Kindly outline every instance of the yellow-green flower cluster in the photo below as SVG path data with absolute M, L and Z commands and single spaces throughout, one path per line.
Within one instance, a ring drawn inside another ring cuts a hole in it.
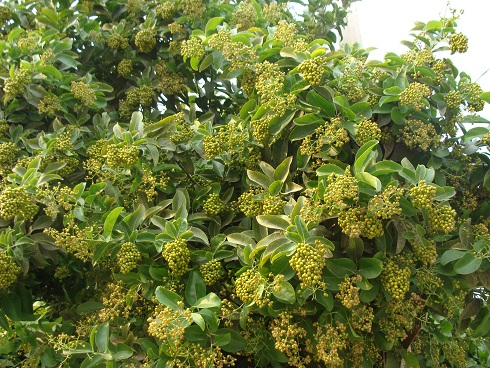
M 95 91 L 93 91 L 89 84 L 85 83 L 81 81 L 73 81 L 70 86 L 70 90 L 74 97 L 78 99 L 84 106 L 89 106 L 95 101 L 96 97 Z
M 348 337 L 346 325 L 342 323 L 338 322 L 335 325 L 331 324 L 324 325 L 316 323 L 314 326 L 316 330 L 312 339 L 307 339 L 307 350 L 313 354 L 315 361 L 322 362 L 324 367 L 337 368 L 341 368 L 345 366 L 344 355 L 343 353 L 347 346 L 347 341 Z
M 114 144 L 108 144 L 106 147 L 106 156 L 105 154 L 106 163 L 109 167 L 116 168 L 119 166 L 130 167 L 135 165 L 138 159 L 138 154 L 139 152 L 138 147 L 130 145 L 121 146 Z
M 264 17 L 268 22 L 272 23 L 276 23 L 280 21 L 282 17 L 282 10 L 280 6 L 275 2 L 272 2 L 272 3 L 264 5 L 263 10 Z
M 0 26 L 4 26 L 12 17 L 12 14 L 10 8 L 6 6 L 0 6 Z
M 141 30 L 136 34 L 135 39 L 135 44 L 138 49 L 143 53 L 147 53 L 151 52 L 156 45 L 156 41 L 155 32 L 153 29 L 143 29 L 145 30 Z
M 356 135 L 356 139 L 357 143 L 361 146 L 371 140 L 380 140 L 381 136 L 381 130 L 378 126 L 377 123 L 367 119 L 360 122 L 357 126 Z
M 410 268 L 406 266 L 402 266 L 397 264 L 392 260 L 388 259 L 384 264 L 381 279 L 384 289 L 396 300 L 400 300 L 404 299 L 405 295 L 409 291 L 410 285 L 409 278 L 411 274 Z
M 203 56 L 205 52 L 205 48 L 203 44 L 202 43 L 201 39 L 194 37 L 187 40 L 183 41 L 181 45 L 181 55 L 185 58 L 196 58 L 200 59 Z
M 168 67 L 164 61 L 160 61 L 155 67 L 156 78 L 157 77 L 159 81 L 157 86 L 157 90 L 167 95 L 173 94 L 177 94 L 186 90 L 186 80 L 181 74 L 171 71 Z
M 238 199 L 238 206 L 241 212 L 245 213 L 245 216 L 253 218 L 254 217 L 261 214 L 263 210 L 262 201 L 256 200 L 253 198 L 257 195 L 263 192 L 263 191 L 257 188 L 252 188 L 240 195 Z
M 302 356 L 302 352 L 301 341 L 306 337 L 307 333 L 305 329 L 301 327 L 299 322 L 294 320 L 294 317 L 290 311 L 282 311 L 272 322 L 270 328 L 271 333 L 274 340 L 274 345 L 277 350 L 285 354 L 288 359 L 287 364 L 294 367 L 306 367 L 306 364 L 311 363 L 311 359 L 306 353 L 306 356 Z
M 205 12 L 206 8 L 202 0 L 182 0 L 180 3 L 182 10 L 182 12 L 192 20 L 198 19 L 202 18 L 205 14 Z
M 188 265 L 190 261 L 190 252 L 187 245 L 186 241 L 180 238 L 165 244 L 162 254 L 163 257 L 168 264 L 170 270 L 173 277 L 178 278 L 182 276 L 186 273 L 188 269 Z
M 446 101 L 448 109 L 449 108 L 456 108 L 460 106 L 463 101 L 463 97 L 461 95 L 459 91 L 450 91 L 445 95 L 444 100 Z
M 3 143 L 0 143 L 0 177 L 5 177 L 9 174 L 17 159 L 16 156 L 18 149 L 16 145 L 12 142 L 7 142 Z
M 131 242 L 126 242 L 122 244 L 117 256 L 118 265 L 122 274 L 127 274 L 132 270 L 137 267 L 137 265 L 141 258 L 141 254 L 135 244 Z
M 441 136 L 436 133 L 434 126 L 430 123 L 425 123 L 419 120 L 412 119 L 407 121 L 402 131 L 402 140 L 408 148 L 413 149 L 419 149 L 423 151 L 428 151 L 432 147 L 438 147 L 441 141 Z
M 301 288 L 306 288 L 310 287 L 317 288 L 323 288 L 325 285 L 322 277 L 323 269 L 326 265 L 327 260 L 326 257 L 326 245 L 316 240 L 314 244 L 302 243 L 298 243 L 296 246 L 296 250 L 289 262 L 290 266 L 295 270 L 300 281 Z
M 28 193 L 24 187 L 5 187 L 0 195 L 0 216 L 6 220 L 11 220 L 17 215 L 22 215 L 26 219 L 32 219 L 38 211 L 38 207 L 35 203 L 33 197 Z
M 72 254 L 79 259 L 85 261 L 89 260 L 92 255 L 92 250 L 90 247 L 90 241 L 87 237 L 86 232 L 90 232 L 93 228 L 82 229 L 73 221 L 69 221 L 61 232 L 53 228 L 46 228 L 43 232 L 53 237 L 56 245 L 61 248 Z
M 236 25 L 238 30 L 246 30 L 254 26 L 257 15 L 253 2 L 250 0 L 245 0 L 240 2 L 238 6 L 233 13 L 232 24 Z
M 432 208 L 433 202 L 436 195 L 436 187 L 427 184 L 425 180 L 420 180 L 418 185 L 411 188 L 409 192 L 410 197 L 414 206 L 419 209 L 426 209 L 428 210 Z
M 431 49 L 427 48 L 421 50 L 413 49 L 401 56 L 403 57 L 403 58 L 414 65 L 419 67 L 424 65 L 425 64 L 430 64 L 434 62 L 434 57 Z
M 483 91 L 480 85 L 477 83 L 461 82 L 459 86 L 460 92 L 469 103 L 468 108 L 469 112 L 475 112 L 483 110 L 485 103 L 481 96 L 482 96 Z
M 340 79 L 339 91 L 344 94 L 348 101 L 352 103 L 361 100 L 365 95 L 365 90 L 363 89 L 358 77 L 354 75 L 346 75 Z
M 424 98 L 430 96 L 431 91 L 428 85 L 416 82 L 413 82 L 404 90 L 400 93 L 400 101 L 401 105 L 406 106 L 411 105 L 415 110 L 419 111 L 425 107 L 425 101 L 427 100 Z
M 217 215 L 224 211 L 225 207 L 223 202 L 217 193 L 211 193 L 206 200 L 203 205 L 203 210 L 206 214 L 211 215 Z
M 218 282 L 224 272 L 223 267 L 219 261 L 215 260 L 210 261 L 200 266 L 200 272 L 206 285 L 210 286 Z
M 10 97 L 14 97 L 18 95 L 23 94 L 26 86 L 30 83 L 31 79 L 31 72 L 27 69 L 16 69 L 11 77 L 6 80 L 3 89 L 6 95 Z
M 133 67 L 133 63 L 131 59 L 124 59 L 118 64 L 117 69 L 118 73 L 122 76 L 126 78 L 130 77 Z
M 357 201 L 359 194 L 359 187 L 356 179 L 351 176 L 350 172 L 346 170 L 344 175 L 340 175 L 332 172 L 328 177 L 328 184 L 325 189 L 324 202 L 328 215 L 333 216 L 348 206 L 344 201 Z
M 338 223 L 342 230 L 342 232 L 352 238 L 356 238 L 362 235 L 363 236 L 372 239 L 377 237 L 381 237 L 384 233 L 383 226 L 381 220 L 375 217 L 365 214 L 361 208 L 357 207 L 351 207 L 338 213 Z
M 182 309 L 174 310 L 171 307 L 162 305 L 158 305 L 155 309 L 154 315 L 148 319 L 148 333 L 161 341 L 172 341 L 176 346 L 184 341 L 184 329 L 192 322 L 191 311 L 188 309 L 183 309 L 183 302 L 178 302 L 178 304 Z
M 119 34 L 115 33 L 111 34 L 107 37 L 107 44 L 109 48 L 116 50 L 122 50 L 126 49 L 129 45 L 129 40 L 123 36 Z
M 360 288 L 355 285 L 355 284 L 363 279 L 360 275 L 356 275 L 351 277 L 346 276 L 344 280 L 339 285 L 339 293 L 335 295 L 337 299 L 339 299 L 343 306 L 348 309 L 352 309 L 360 304 L 360 300 L 359 296 Z
M 223 29 L 219 29 L 218 32 L 213 35 L 208 41 L 208 45 L 212 48 L 217 51 L 223 51 L 226 45 L 232 42 L 231 39 L 231 33 L 229 30 Z
M 452 35 L 451 36 L 449 40 L 449 47 L 451 51 L 452 54 L 456 53 L 463 53 L 467 52 L 468 48 L 468 37 L 464 35 L 461 33 L 456 33 Z
M 165 1 L 160 4 L 157 5 L 155 9 L 156 13 L 156 15 L 160 17 L 163 21 L 167 22 L 171 20 L 173 17 L 175 13 L 175 9 L 172 3 L 168 1 Z
M 266 281 L 255 269 L 249 269 L 239 275 L 235 282 L 235 289 L 236 295 L 241 299 L 243 303 L 248 304 L 255 302 L 258 306 L 262 306 L 264 302 L 262 295 L 259 291 L 259 286 Z
M 389 219 L 393 216 L 402 214 L 402 210 L 400 206 L 400 199 L 403 194 L 403 189 L 396 187 L 393 185 L 388 185 L 383 191 L 383 192 L 372 197 L 369 202 L 368 207 L 368 212 L 373 213 L 376 217 L 384 219 Z
M 59 98 L 54 94 L 46 94 L 40 101 L 38 104 L 38 111 L 42 114 L 49 115 L 47 116 L 52 116 L 61 109 L 61 104 Z
M 445 233 L 449 233 L 453 231 L 455 227 L 455 223 L 456 211 L 448 205 L 444 205 L 440 207 L 436 207 L 432 206 L 428 208 L 428 216 L 429 224 L 432 229 L 437 231 L 441 231 Z
M 411 242 L 413 249 L 413 253 L 416 259 L 422 263 L 426 267 L 432 265 L 436 262 L 437 258 L 437 252 L 434 240 L 421 239 L 423 240 L 416 240 Z
M 318 57 L 311 58 L 304 61 L 298 66 L 298 71 L 302 74 L 303 78 L 311 85 L 316 86 L 314 85 L 319 85 L 325 72 L 326 57 L 322 56 L 316 56 Z
M 283 207 L 287 203 L 278 196 L 272 196 L 268 194 L 266 194 L 262 202 L 262 208 L 263 206 L 262 214 L 265 215 L 279 215 L 283 213 Z
M 281 42 L 286 46 L 293 46 L 297 35 L 297 31 L 296 27 L 294 23 L 289 23 L 285 20 L 281 20 L 276 27 L 275 31 L 273 35 L 273 40 Z
M 249 96 L 252 94 L 255 88 L 255 85 L 257 77 L 255 73 L 255 72 L 248 68 L 246 68 L 242 74 L 240 76 L 240 84 L 244 92 Z
M 0 251 L 0 291 L 5 290 L 17 281 L 17 276 L 20 272 L 20 268 L 17 265 L 12 257 L 5 252 Z

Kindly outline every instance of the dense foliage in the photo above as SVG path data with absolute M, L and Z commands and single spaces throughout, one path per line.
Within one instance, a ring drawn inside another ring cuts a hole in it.
M 0 6 L 0 112 L 0 365 L 31 367 L 289 367 L 464 367 L 489 365 L 490 310 L 487 302 L 490 286 L 489 123 L 476 115 L 490 96 L 451 63 L 449 53 L 466 52 L 469 40 L 455 29 L 458 14 L 426 23 L 417 23 L 405 55 L 387 54 L 384 61 L 367 61 L 368 51 L 356 45 L 337 48 L 350 1 L 312 0 L 302 7 L 304 15 L 293 14 L 285 1 L 119 0 L 53 1 L 17 0 Z

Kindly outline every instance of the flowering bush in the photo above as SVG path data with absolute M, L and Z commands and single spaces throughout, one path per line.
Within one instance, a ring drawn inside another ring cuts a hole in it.
M 456 30 L 457 15 L 416 25 L 405 55 L 387 54 L 384 61 L 367 60 L 368 51 L 357 45 L 336 46 L 351 1 L 310 0 L 301 16 L 293 15 L 285 1 L 244 0 L 239 2 L 188 0 L 90 0 L 77 2 L 20 0 L 0 6 L 0 90 L 0 362 L 1 366 L 46 367 L 321 367 L 444 367 L 487 366 L 489 362 L 490 311 L 487 302 L 490 285 L 489 122 L 476 115 L 490 98 L 467 74 L 458 71 L 444 52 L 466 52 L 469 40 Z

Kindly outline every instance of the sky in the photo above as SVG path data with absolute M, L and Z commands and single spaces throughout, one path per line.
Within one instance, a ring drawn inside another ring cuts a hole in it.
M 366 48 L 371 46 L 378 49 L 370 54 L 371 59 L 383 59 L 383 55 L 388 52 L 404 53 L 409 49 L 400 43 L 401 40 L 413 40 L 410 34 L 415 21 L 421 21 L 426 23 L 431 20 L 438 20 L 445 14 L 450 15 L 446 0 L 364 0 L 354 3 L 353 8 L 357 14 L 362 45 Z M 487 27 L 490 22 L 490 1 L 472 0 L 451 0 L 450 4 L 451 8 L 465 11 L 457 22 L 458 26 L 457 30 L 469 37 L 469 48 L 466 54 L 456 54 L 451 56 L 449 52 L 441 53 L 441 57 L 450 56 L 455 66 L 461 71 L 465 72 L 471 76 L 473 82 L 478 82 L 484 91 L 490 91 L 490 71 L 484 74 L 490 67 L 490 42 L 488 35 Z M 487 103 L 485 110 L 479 114 L 490 121 L 490 107 Z

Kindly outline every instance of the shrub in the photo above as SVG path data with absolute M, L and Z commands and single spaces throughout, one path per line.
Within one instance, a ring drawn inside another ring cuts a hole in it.
M 336 46 L 351 1 L 310 0 L 302 16 L 294 16 L 284 1 L 243 0 L 237 4 L 213 0 L 109 1 L 17 1 L 0 7 L 2 100 L 0 130 L 0 361 L 3 366 L 150 367 L 282 367 L 349 367 L 400 366 L 486 366 L 488 361 L 490 263 L 489 202 L 490 181 L 487 121 L 476 114 L 490 98 L 467 74 L 460 72 L 440 51 L 466 52 L 468 39 L 456 30 L 457 16 L 417 24 L 405 55 L 387 54 L 384 61 L 367 60 L 368 51 L 357 45 Z

